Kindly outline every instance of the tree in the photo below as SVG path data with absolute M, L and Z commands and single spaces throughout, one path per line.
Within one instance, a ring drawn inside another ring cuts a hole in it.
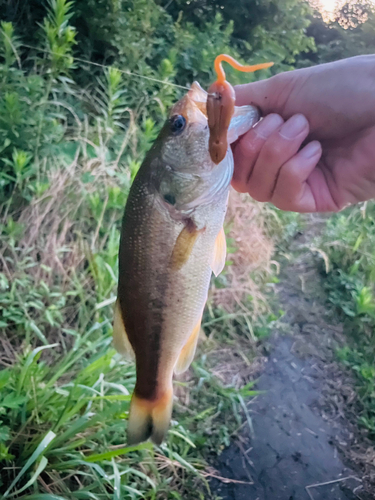
M 222 16 L 225 23 L 233 22 L 233 30 L 231 38 L 231 42 L 246 60 L 258 60 L 260 55 L 276 61 L 288 64 L 294 64 L 295 56 L 301 52 L 313 49 L 313 40 L 306 36 L 306 29 L 310 23 L 309 16 L 311 9 L 308 3 L 297 0 L 267 0 L 260 2 L 256 0 L 222 0 L 217 2 L 210 0 L 176 0 L 172 1 L 158 0 L 159 5 L 165 5 L 165 9 L 176 19 L 180 16 L 186 21 L 193 23 L 196 27 L 201 27 L 206 23 L 212 21 L 219 12 Z
M 307 54 L 298 56 L 298 66 L 305 66 L 327 62 L 363 54 L 375 53 L 375 9 L 374 5 L 366 0 L 361 0 L 357 1 L 349 1 L 336 10 L 333 21 L 325 22 L 320 12 L 316 8 L 311 18 L 311 23 L 307 30 L 307 34 L 315 39 L 316 50 L 308 52 Z

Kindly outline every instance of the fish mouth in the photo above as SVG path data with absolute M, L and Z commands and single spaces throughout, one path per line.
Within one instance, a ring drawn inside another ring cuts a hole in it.
M 200 86 L 198 82 L 194 82 L 185 96 L 173 106 L 170 112 L 170 117 L 176 115 L 182 115 L 187 121 L 187 123 L 207 123 L 207 109 L 206 105 L 207 101 L 207 92 Z

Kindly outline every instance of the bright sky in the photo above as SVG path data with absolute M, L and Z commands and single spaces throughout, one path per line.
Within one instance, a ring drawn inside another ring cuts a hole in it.
M 321 10 L 327 14 L 328 19 L 338 5 L 342 5 L 346 3 L 346 0 L 317 0 L 313 1 L 313 3 L 317 3 L 321 5 Z M 371 0 L 373 1 L 371 2 L 375 4 L 375 0 Z
M 320 10 L 321 10 L 323 14 L 323 18 L 327 21 L 330 19 L 338 3 L 339 3 L 338 0 L 317 0 L 317 2 L 320 6 Z M 345 3 L 341 1 L 340 3 Z
M 338 0 L 320 0 L 321 6 L 322 4 L 323 9 L 329 12 L 333 12 L 333 11 L 335 8 L 337 1 Z

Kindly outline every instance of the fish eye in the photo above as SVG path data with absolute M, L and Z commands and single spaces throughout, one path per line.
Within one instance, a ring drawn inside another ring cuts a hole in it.
M 181 115 L 175 115 L 171 117 L 170 122 L 170 126 L 171 130 L 174 135 L 179 135 L 185 129 L 186 123 L 186 119 Z

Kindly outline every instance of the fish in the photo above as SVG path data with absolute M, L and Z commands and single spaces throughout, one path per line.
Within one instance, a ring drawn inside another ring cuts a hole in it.
M 123 217 L 119 251 L 119 272 L 118 293 L 114 311 L 113 340 L 115 348 L 124 355 L 136 360 L 136 384 L 131 400 L 127 428 L 127 441 L 130 446 L 150 439 L 156 444 L 161 444 L 169 428 L 173 402 L 173 374 L 180 374 L 187 370 L 193 360 L 201 327 L 202 316 L 207 298 L 212 272 L 217 276 L 224 268 L 226 256 L 226 242 L 223 226 L 233 168 L 233 157 L 230 144 L 247 131 L 259 120 L 259 111 L 253 106 L 234 107 L 227 134 L 228 145 L 224 159 L 218 163 L 212 161 L 209 150 L 209 129 L 207 119 L 207 92 L 195 81 L 187 93 L 172 107 L 165 123 L 137 173 L 130 189 Z

